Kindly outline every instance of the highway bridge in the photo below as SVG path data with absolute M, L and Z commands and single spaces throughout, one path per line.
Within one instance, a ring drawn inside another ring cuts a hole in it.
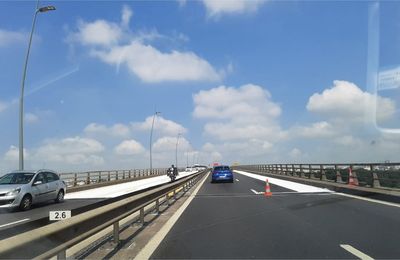
M 72 257 L 96 259 L 105 258 L 127 259 L 250 258 L 265 258 L 392 259 L 400 258 L 400 228 L 400 175 L 399 164 L 267 164 L 234 166 L 234 183 L 210 183 L 210 170 L 201 171 L 181 172 L 177 181 L 170 184 L 162 169 L 157 172 L 139 171 L 127 172 L 119 177 L 101 178 L 109 175 L 97 172 L 77 174 L 85 177 L 81 185 L 73 173 L 68 196 L 63 204 L 41 204 L 26 212 L 2 212 L 0 220 L 0 258 L 48 258 L 56 256 L 60 259 Z M 48 211 L 72 209 L 72 218 L 53 223 L 48 220 Z M 265 196 L 266 178 L 273 196 Z

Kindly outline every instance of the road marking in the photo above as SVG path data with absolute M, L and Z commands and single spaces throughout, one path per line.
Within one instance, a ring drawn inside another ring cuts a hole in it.
M 250 189 L 253 193 L 258 194 L 258 192 L 253 189 Z
M 261 175 L 247 172 L 243 171 L 234 170 L 234 172 L 245 176 L 263 181 L 265 183 L 266 178 L 268 178 L 270 184 L 272 184 L 280 186 L 294 191 L 303 192 L 310 192 L 308 193 L 315 192 L 333 192 L 327 189 L 321 188 L 320 188 L 309 185 L 302 184 L 291 181 L 283 180 L 276 178 Z
M 394 203 L 383 201 L 367 198 L 354 195 L 347 194 L 343 193 L 334 193 L 343 196 L 349 197 L 353 198 L 367 201 L 381 204 L 396 207 L 400 207 L 400 204 Z
M 239 179 L 236 179 L 237 182 L 239 182 Z
M 196 188 L 193 192 L 184 203 L 172 216 L 167 222 L 146 245 L 136 256 L 134 259 L 150 259 L 151 256 L 165 237 L 172 228 L 182 214 L 194 198 L 204 183 L 208 178 L 209 174 L 208 173 L 201 182 Z
M 31 219 L 28 218 L 24 219 L 13 222 L 1 225 L 0 224 L 0 228 L 12 225 L 23 222 L 30 220 Z
M 358 250 L 350 245 L 344 244 L 340 244 L 341 247 L 352 254 L 359 258 L 363 260 L 373 260 L 375 259 Z

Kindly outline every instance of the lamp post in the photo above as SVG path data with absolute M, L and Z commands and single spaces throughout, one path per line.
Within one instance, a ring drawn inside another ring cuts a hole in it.
M 149 146 L 150 154 L 150 173 L 152 173 L 152 138 L 154 125 L 155 119 L 156 116 L 161 114 L 161 112 L 158 112 L 156 111 L 153 116 L 152 125 L 150 135 L 150 148 Z
M 179 139 L 182 134 L 180 133 L 178 133 L 176 144 L 176 151 L 175 155 L 176 159 L 175 157 L 176 161 L 176 165 L 175 165 L 177 169 L 178 167 L 178 147 Z
M 25 60 L 23 71 L 21 86 L 20 100 L 19 105 L 20 105 L 19 112 L 19 170 L 24 170 L 24 134 L 23 130 L 24 124 L 23 126 L 24 106 L 24 90 L 27 68 L 30 51 L 33 35 L 36 22 L 37 14 L 55 10 L 57 9 L 53 6 L 49 6 L 41 7 L 39 9 L 39 0 L 37 2 L 36 8 L 33 19 L 31 31 L 29 39 L 28 47 Z

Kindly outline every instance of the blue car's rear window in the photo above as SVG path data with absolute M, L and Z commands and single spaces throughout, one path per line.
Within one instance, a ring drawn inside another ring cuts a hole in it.
M 214 170 L 217 171 L 225 170 L 229 170 L 231 169 L 227 166 L 218 166 L 214 167 Z

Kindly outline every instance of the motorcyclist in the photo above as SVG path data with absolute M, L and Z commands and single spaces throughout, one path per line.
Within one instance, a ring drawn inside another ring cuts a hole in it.
M 177 176 L 177 169 L 174 165 L 170 165 L 172 166 L 167 170 L 167 174 L 171 179 L 171 181 L 174 181 L 176 176 Z

